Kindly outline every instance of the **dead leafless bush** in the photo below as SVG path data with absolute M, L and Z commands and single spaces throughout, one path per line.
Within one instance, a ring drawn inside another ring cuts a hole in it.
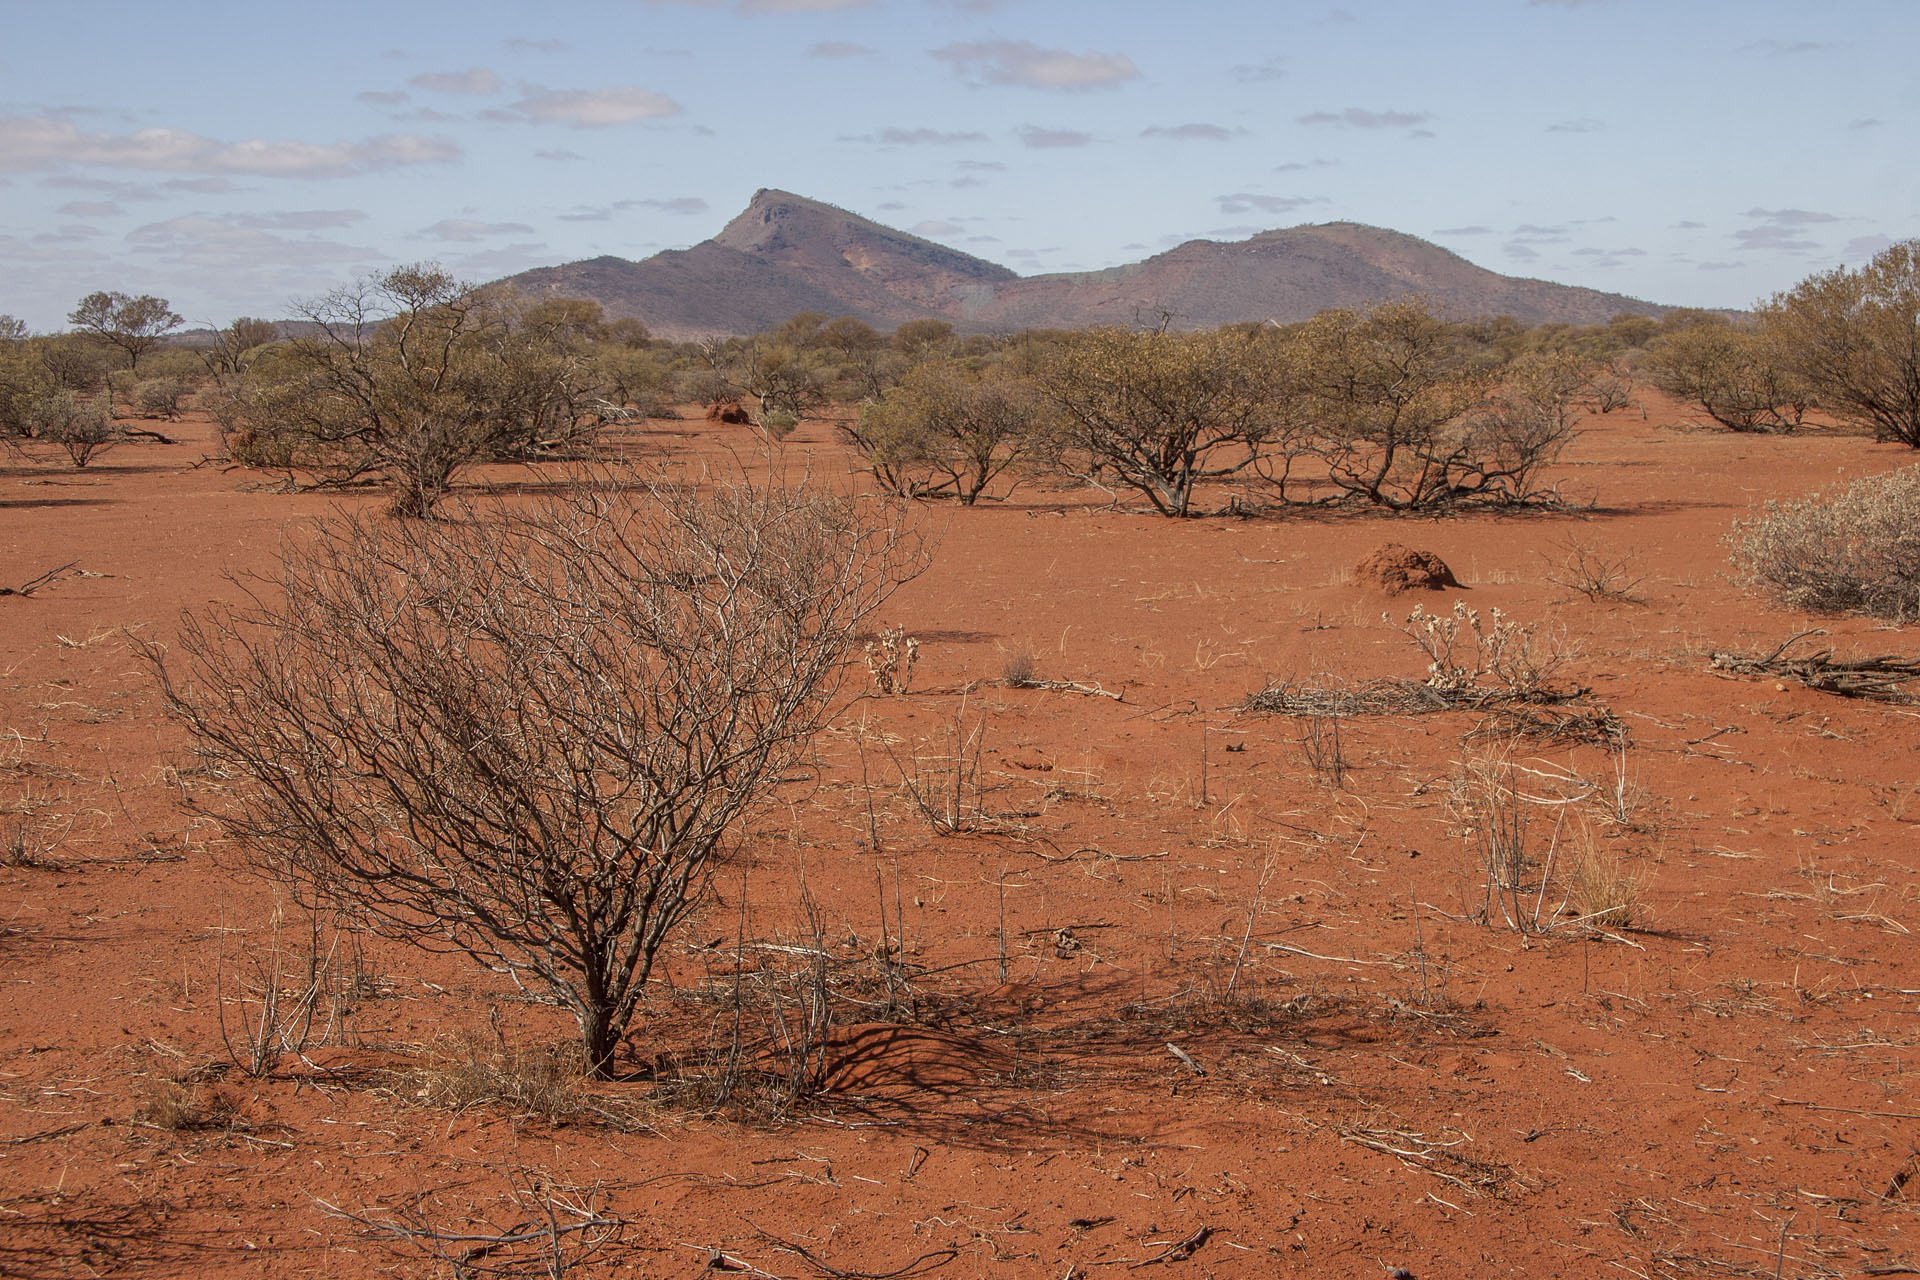
M 1306 716 L 1300 730 L 1299 739 L 1302 756 L 1317 780 L 1335 790 L 1345 789 L 1350 765 L 1345 754 L 1340 717 L 1327 715 L 1311 714 Z
M 897 508 L 813 490 L 726 479 L 705 492 L 666 479 L 597 472 L 524 509 L 458 507 L 437 521 L 332 520 L 284 551 L 278 575 L 252 585 L 249 602 L 186 618 L 177 659 L 147 650 L 165 697 L 226 793 L 217 813 L 248 859 L 308 901 L 348 902 L 371 929 L 421 947 L 451 949 L 552 997 L 577 1019 L 589 1075 L 605 1076 L 664 941 L 703 897 L 712 865 L 741 818 L 770 793 L 840 706 L 846 666 L 862 625 L 894 588 L 925 565 L 925 545 Z
M 1910 467 L 1789 502 L 1769 502 L 1759 514 L 1735 524 L 1727 540 L 1737 581 L 1786 607 L 1816 612 L 1864 614 L 1903 621 L 1920 614 L 1920 467 Z
M 354 929 L 342 926 L 342 917 L 318 911 L 304 912 L 290 924 L 284 904 L 275 903 L 262 939 L 247 938 L 240 946 L 230 972 L 224 947 L 215 970 L 216 1012 L 221 1041 L 230 1061 L 249 1077 L 262 1078 L 275 1074 L 290 1056 L 311 1067 L 309 1048 L 349 1041 L 349 1023 L 367 990 L 361 939 Z
M 901 791 L 914 810 L 937 835 L 951 835 L 994 829 L 999 825 L 986 800 L 992 788 L 985 771 L 984 752 L 988 720 L 983 713 L 969 724 L 964 696 L 957 706 L 952 720 L 936 737 L 921 740 L 912 751 L 901 756 L 888 746 L 888 754 L 900 776 Z
M 1641 600 L 1635 593 L 1645 577 L 1638 570 L 1638 558 L 1634 553 L 1611 550 L 1570 535 L 1554 545 L 1560 554 L 1550 565 L 1545 575 L 1547 581 L 1596 602 L 1634 603 Z

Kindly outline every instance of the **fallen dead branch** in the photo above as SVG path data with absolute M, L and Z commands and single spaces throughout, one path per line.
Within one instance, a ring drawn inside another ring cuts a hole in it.
M 1792 679 L 1811 689 L 1847 697 L 1902 704 L 1920 703 L 1920 696 L 1906 687 L 1920 681 L 1920 659 L 1893 655 L 1837 660 L 1829 650 L 1788 657 L 1786 651 L 1801 640 L 1826 633 L 1816 630 L 1795 634 L 1765 655 L 1721 651 L 1710 654 L 1711 670 L 1754 678 Z
M 803 1246 L 773 1235 L 755 1226 L 755 1232 L 773 1246 L 801 1258 L 823 1274 L 838 1280 L 899 1280 L 936 1269 L 959 1257 L 959 1250 L 950 1247 L 930 1251 L 896 1269 L 883 1272 L 871 1272 L 836 1268 L 820 1259 Z
M 1586 695 L 1587 689 L 1551 690 L 1540 688 L 1521 691 L 1484 687 L 1448 687 L 1402 679 L 1381 679 L 1350 689 L 1323 689 L 1282 681 L 1248 695 L 1241 705 L 1244 711 L 1295 716 L 1336 717 L 1414 715 L 1457 710 L 1491 711 L 1504 708 L 1554 706 L 1572 702 Z
M 1190 1235 L 1176 1242 L 1159 1254 L 1129 1265 L 1129 1269 L 1139 1269 L 1151 1265 L 1181 1261 L 1191 1257 L 1215 1232 L 1211 1226 L 1201 1226 Z
M 1106 690 L 1097 682 L 1083 682 L 1068 680 L 1057 680 L 1028 677 L 1012 682 L 1011 686 L 1016 688 L 1078 693 L 1083 695 L 1108 698 L 1118 702 L 1124 701 L 1122 693 Z
M 0 586 L 0 596 L 30 596 L 43 587 L 76 570 L 79 562 L 75 561 L 46 572 L 17 587 Z

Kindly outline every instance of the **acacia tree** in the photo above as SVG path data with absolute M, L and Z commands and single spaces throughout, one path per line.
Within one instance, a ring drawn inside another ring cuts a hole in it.
M 1920 448 L 1920 239 L 1891 245 L 1858 270 L 1837 269 L 1810 277 L 1793 289 L 1776 296 L 1761 309 L 1762 326 L 1785 360 L 1808 385 L 1820 406 L 1844 420 L 1872 428 L 1877 439 Z
M 917 498 L 951 495 L 964 505 L 973 506 L 992 484 L 1035 452 L 1044 409 L 1032 384 L 996 362 L 945 360 L 913 366 L 897 384 L 863 406 L 857 421 L 844 425 L 843 433 L 866 459 L 875 477 L 892 493 Z
M 337 520 L 284 551 L 280 571 L 245 604 L 186 618 L 177 660 L 147 649 L 165 697 L 228 795 L 219 817 L 255 867 L 295 888 L 304 902 L 348 903 L 377 930 L 422 947 L 453 950 L 554 996 L 577 1020 L 589 1074 L 605 1077 L 663 944 L 703 896 L 714 861 L 745 815 L 766 798 L 838 708 L 847 657 L 864 623 L 895 587 L 925 566 L 924 546 L 900 511 L 810 489 L 723 482 L 707 496 L 664 479 L 631 487 L 602 475 L 524 510 L 462 511 L 438 522 Z
M 139 357 L 157 344 L 169 332 L 184 323 L 183 318 L 172 311 L 167 300 L 147 295 L 132 297 L 120 292 L 101 291 L 86 295 L 68 318 L 76 328 L 95 335 L 128 354 L 130 368 L 137 370 Z
M 1083 466 L 1088 476 L 1107 476 L 1142 495 L 1164 516 L 1190 515 L 1195 487 L 1200 481 L 1237 474 L 1252 465 L 1262 444 L 1275 430 L 1269 351 L 1258 335 L 1232 329 L 1194 333 L 1099 328 L 1063 336 L 1055 350 L 1038 361 L 1035 380 L 1042 396 L 1058 414 L 1058 442 L 1066 467 Z
M 1645 363 L 1652 382 L 1662 390 L 1700 407 L 1711 419 L 1736 432 L 1789 432 L 1801 426 L 1810 401 L 1809 388 L 1778 360 L 1776 343 L 1760 331 L 1732 324 L 1723 317 L 1707 314 L 1661 335 L 1647 346 Z
M 1296 402 L 1309 422 L 1337 493 L 1392 509 L 1423 508 L 1459 495 L 1464 443 L 1457 425 L 1486 389 L 1486 378 L 1468 362 L 1454 332 L 1424 304 L 1397 300 L 1362 311 L 1335 309 L 1323 311 L 1292 334 L 1287 346 Z

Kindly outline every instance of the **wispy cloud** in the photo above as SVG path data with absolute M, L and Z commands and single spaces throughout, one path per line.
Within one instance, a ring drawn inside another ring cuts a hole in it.
M 976 78 L 976 83 L 1055 90 L 1076 91 L 1111 88 L 1141 78 L 1140 70 L 1126 54 L 1097 52 L 1074 53 L 1062 48 L 1044 48 L 1028 41 L 995 41 L 951 44 L 931 51 L 932 57 L 950 64 L 962 75 Z
M 828 41 L 814 44 L 808 51 L 810 57 L 825 60 L 844 60 L 877 56 L 877 51 L 870 47 L 856 42 L 842 41 Z
M 1228 141 L 1234 136 L 1233 131 L 1219 125 L 1201 122 L 1193 122 L 1172 126 L 1151 126 L 1141 132 L 1142 137 L 1182 140 Z
M 1494 234 L 1493 228 L 1485 225 L 1471 225 L 1439 229 L 1434 232 L 1435 235 L 1461 237 L 1468 236 L 1478 236 Z
M 1769 57 L 1791 57 L 1830 51 L 1842 47 L 1832 42 L 1802 41 L 1786 42 L 1768 39 L 1748 43 L 1739 47 L 1736 52 L 1757 54 Z
M 554 39 L 539 39 L 519 37 L 510 37 L 504 43 L 504 47 L 508 52 L 558 54 L 568 52 L 570 47 L 565 41 Z
M 1884 233 L 1852 238 L 1842 252 L 1842 256 L 1849 261 L 1862 261 L 1873 257 L 1890 247 L 1896 242 Z
M 1792 208 L 1769 210 L 1755 207 L 1742 215 L 1759 223 L 1733 232 L 1733 239 L 1743 250 L 1798 253 L 1820 248 L 1819 242 L 1810 238 L 1806 228 L 1840 222 L 1841 218 L 1829 213 Z
M 441 220 L 416 232 L 415 237 L 449 243 L 468 243 L 504 236 L 533 234 L 534 228 L 527 224 L 512 222 L 488 222 L 480 220 L 451 218 Z
M 1031 125 L 1021 127 L 1017 135 L 1024 146 L 1037 149 L 1067 148 L 1091 145 L 1094 140 L 1092 134 L 1068 129 L 1052 129 Z
M 1428 112 L 1378 111 L 1354 107 L 1349 107 L 1340 112 L 1320 111 L 1298 117 L 1298 122 L 1307 125 L 1333 125 L 1365 129 L 1410 128 L 1423 124 L 1433 118 Z
M 503 85 L 501 78 L 493 71 L 483 68 L 472 68 L 464 71 L 423 73 L 411 77 L 409 83 L 417 88 L 437 93 L 465 95 L 489 95 L 499 92 Z
M 370 90 L 355 94 L 355 100 L 361 102 L 379 106 L 396 106 L 405 104 L 411 100 L 411 95 L 402 90 L 376 91 Z
M 615 215 L 637 209 L 645 209 L 680 216 L 702 215 L 710 210 L 710 204 L 702 197 L 682 197 L 633 199 L 619 201 L 607 206 L 580 206 L 569 212 L 557 215 L 561 220 L 579 222 L 611 220 Z
M 983 143 L 989 140 L 986 134 L 975 131 L 946 132 L 924 127 L 909 128 L 886 127 L 864 135 L 842 135 L 841 141 L 861 142 L 890 147 L 915 146 L 938 146 Z
M 1311 205 L 1329 203 L 1325 197 L 1285 197 L 1241 192 L 1214 197 L 1223 214 L 1235 215 L 1256 212 L 1275 214 L 1283 214 Z
M 576 128 L 600 128 L 681 114 L 683 109 L 678 102 L 664 94 L 638 87 L 615 87 L 595 90 L 557 90 L 533 89 L 524 97 L 512 104 L 511 111 L 531 123 L 566 125 Z
M 1284 75 L 1284 60 L 1278 56 L 1273 56 L 1256 63 L 1234 65 L 1228 70 L 1235 80 L 1241 83 L 1266 83 L 1280 80 Z
M 150 128 L 127 133 L 87 132 L 67 120 L 45 116 L 31 117 L 0 117 L 0 171 L 21 171 L 75 166 L 252 175 L 257 177 L 316 178 L 342 177 L 416 165 L 449 163 L 462 157 L 460 149 L 452 141 L 407 134 L 389 134 L 360 140 L 323 143 L 253 139 L 225 141 L 178 129 Z
M 1550 133 L 1586 133 L 1600 131 L 1606 127 L 1603 121 L 1587 117 L 1574 119 L 1549 125 L 1546 131 Z

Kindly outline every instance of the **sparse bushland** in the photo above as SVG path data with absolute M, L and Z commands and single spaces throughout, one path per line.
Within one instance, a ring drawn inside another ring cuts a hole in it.
M 898 509 L 820 492 L 723 480 L 706 497 L 679 483 L 599 474 L 525 509 L 457 509 L 438 521 L 334 519 L 285 549 L 278 574 L 255 585 L 249 603 L 185 618 L 177 657 L 145 650 L 166 699 L 224 792 L 216 806 L 224 826 L 257 870 L 291 887 L 303 905 L 345 903 L 368 929 L 424 947 L 452 949 L 551 996 L 576 1018 L 588 1073 L 604 1077 L 666 939 L 704 897 L 711 871 L 746 814 L 766 798 L 840 706 L 849 656 L 866 620 L 895 587 L 926 565 L 926 546 Z
M 1742 584 L 1787 607 L 1817 612 L 1856 613 L 1906 620 L 1920 615 L 1920 466 L 1866 478 L 1798 500 L 1768 503 L 1759 514 L 1735 524 L 1728 538 L 1735 575 Z
M 1920 448 L 1920 240 L 1910 240 L 1887 248 L 1857 271 L 1841 268 L 1815 275 L 1760 307 L 1761 328 L 1784 365 L 1809 389 L 1821 408 L 1843 421 L 1872 429 L 1877 439 Z
M 1648 344 L 1644 366 L 1654 386 L 1701 409 L 1713 420 L 1735 432 L 1790 432 L 1801 426 L 1813 400 L 1810 385 L 1791 369 L 1776 338 L 1758 329 L 1736 325 L 1720 316 L 1694 312 L 1687 322 L 1669 330 Z
M 280 343 L 249 357 L 241 371 L 225 378 L 212 406 L 234 458 L 247 464 L 285 469 L 329 486 L 374 481 L 388 490 L 395 515 L 429 517 L 465 468 L 479 462 L 570 454 L 587 444 L 611 411 L 588 351 L 601 320 L 596 304 L 559 301 L 529 306 L 464 285 L 433 264 L 419 264 L 370 276 L 297 308 L 319 335 Z

